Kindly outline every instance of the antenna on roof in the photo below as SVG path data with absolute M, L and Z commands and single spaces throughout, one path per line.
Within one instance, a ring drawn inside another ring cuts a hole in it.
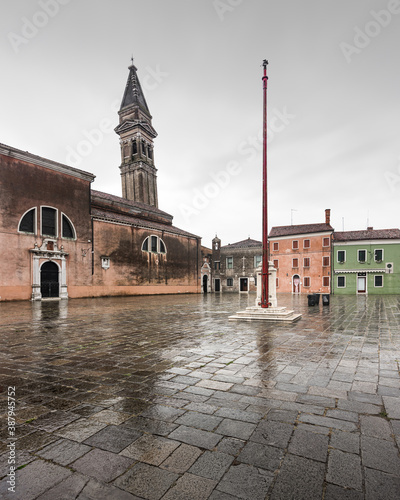
M 342 230 L 344 233 L 344 222 L 345 218 L 343 216 L 342 218 Z

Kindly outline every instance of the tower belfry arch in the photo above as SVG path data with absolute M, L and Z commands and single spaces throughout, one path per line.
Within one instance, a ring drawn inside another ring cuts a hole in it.
M 119 124 L 114 131 L 120 136 L 121 158 L 121 163 L 120 167 L 122 187 L 122 197 L 132 201 L 139 202 L 158 208 L 157 179 L 157 170 L 154 163 L 154 147 L 153 140 L 158 135 L 152 125 L 152 119 L 137 73 L 137 69 L 133 63 L 129 67 L 129 74 L 119 112 Z

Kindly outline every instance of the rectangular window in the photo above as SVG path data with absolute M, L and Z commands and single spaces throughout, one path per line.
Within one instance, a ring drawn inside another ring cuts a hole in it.
M 330 265 L 330 257 L 328 256 L 324 256 L 323 259 L 323 267 L 329 267 Z
M 257 255 L 255 256 L 254 257 L 254 268 L 260 267 L 258 266 L 261 264 L 262 260 L 262 255 Z
M 279 251 L 279 242 L 274 242 L 273 245 L 273 251 Z
M 298 268 L 299 264 L 299 260 L 298 258 L 294 258 L 292 262 L 292 267 L 294 268 Z
M 220 263 L 219 261 L 215 261 L 214 264 L 214 269 L 216 270 L 220 270 Z
M 329 247 L 330 245 L 330 238 L 328 237 L 324 237 L 323 240 L 323 247 Z
M 305 239 L 303 242 L 303 248 L 310 248 L 311 244 L 311 243 L 309 239 Z
M 42 235 L 57 237 L 56 228 L 56 216 L 57 212 L 55 209 L 47 207 L 42 207 L 42 222 L 41 220 L 42 226 Z
M 358 250 L 358 262 L 366 262 L 366 250 Z
M 346 259 L 346 251 L 342 250 L 339 250 L 337 253 L 337 262 L 340 263 L 344 263 Z
M 382 262 L 383 258 L 383 250 L 381 249 L 375 249 L 374 254 L 374 258 L 375 262 Z
M 293 240 L 292 243 L 292 249 L 297 250 L 299 247 L 299 241 L 297 240 Z
M 277 259 L 276 258 L 273 262 L 274 267 L 277 269 L 279 268 L 279 260 Z
M 132 154 L 135 155 L 137 154 L 137 143 L 135 139 L 132 143 Z
M 337 281 L 337 287 L 340 288 L 345 288 L 346 286 L 346 280 L 345 276 L 338 276 Z
M 227 257 L 226 260 L 226 268 L 229 269 L 233 269 L 233 257 Z
M 304 258 L 303 265 L 303 267 L 308 268 L 310 267 L 310 258 Z
M 310 277 L 304 277 L 303 279 L 303 283 L 304 287 L 310 287 Z
M 233 286 L 233 278 L 228 278 L 227 281 L 227 286 L 231 286 L 229 287 Z
M 377 287 L 383 287 L 383 276 L 381 275 L 375 275 L 374 278 L 374 286 Z
M 155 252 L 156 254 L 157 250 L 157 237 L 155 236 L 151 236 L 151 252 Z
M 148 157 L 149 159 L 153 159 L 153 155 L 152 150 L 149 145 L 148 147 Z
M 325 287 L 329 287 L 330 285 L 330 277 L 328 276 L 324 276 L 323 279 L 323 286 Z

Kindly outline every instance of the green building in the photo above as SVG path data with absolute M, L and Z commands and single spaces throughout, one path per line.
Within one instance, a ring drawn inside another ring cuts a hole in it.
M 365 230 L 357 231 L 335 232 L 333 236 L 333 259 L 333 294 L 400 294 L 400 229 L 389 229 L 375 230 L 370 227 Z

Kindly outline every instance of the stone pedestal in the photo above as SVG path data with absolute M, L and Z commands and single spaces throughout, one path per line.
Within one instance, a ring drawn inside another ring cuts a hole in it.
M 268 291 L 268 300 L 271 305 L 267 308 L 263 308 L 260 306 L 262 293 L 262 270 L 261 265 L 257 271 L 257 297 L 255 302 L 255 306 L 246 308 L 246 310 L 237 312 L 235 315 L 229 317 L 229 320 L 258 320 L 281 321 L 292 322 L 300 319 L 302 315 L 286 308 L 287 307 L 278 307 L 276 295 L 276 270 L 274 267 L 272 261 L 269 262 Z

